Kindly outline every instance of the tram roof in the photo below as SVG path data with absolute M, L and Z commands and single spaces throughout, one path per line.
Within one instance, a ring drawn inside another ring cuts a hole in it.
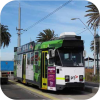
M 48 41 L 35 45 L 35 50 L 41 49 L 52 48 L 58 48 L 62 46 L 63 40 L 51 40 L 53 41 Z

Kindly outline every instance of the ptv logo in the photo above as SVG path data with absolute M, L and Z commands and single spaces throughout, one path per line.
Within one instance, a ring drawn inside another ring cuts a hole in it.
M 75 74 L 75 78 L 78 78 L 77 74 L 76 76 Z
M 76 75 L 75 76 L 71 76 L 71 80 L 74 79 L 74 80 L 79 77 Z

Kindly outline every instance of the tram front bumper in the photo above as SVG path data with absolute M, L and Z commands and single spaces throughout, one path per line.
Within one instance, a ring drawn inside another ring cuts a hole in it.
M 66 85 L 56 85 L 57 90 L 63 90 L 65 88 L 84 88 L 84 83 L 80 83 L 74 82 L 76 83 L 66 83 Z

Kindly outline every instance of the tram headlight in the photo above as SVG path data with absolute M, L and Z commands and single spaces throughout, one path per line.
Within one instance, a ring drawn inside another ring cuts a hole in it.
M 65 82 L 69 82 L 69 75 L 66 75 L 65 78 Z
M 83 81 L 83 75 L 79 75 L 79 81 Z

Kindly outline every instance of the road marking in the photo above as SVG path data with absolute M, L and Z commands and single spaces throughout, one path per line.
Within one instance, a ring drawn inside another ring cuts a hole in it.
M 43 96 L 50 99 L 55 100 L 61 100 L 57 98 L 49 95 L 40 91 L 33 89 L 35 88 L 30 88 L 21 84 L 18 83 L 10 80 L 8 81 L 14 83 L 17 85 L 31 91 Z M 65 99 L 68 100 L 70 99 Z

